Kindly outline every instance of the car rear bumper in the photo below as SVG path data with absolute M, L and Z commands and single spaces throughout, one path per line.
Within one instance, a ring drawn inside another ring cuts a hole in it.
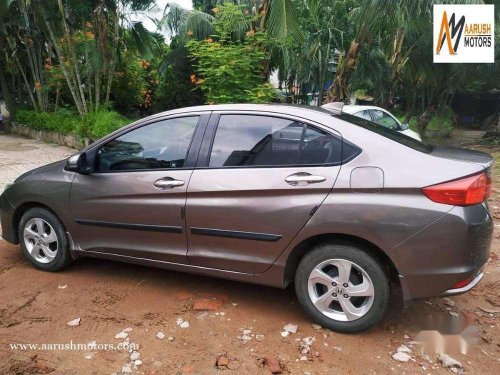
M 2 229 L 2 238 L 7 241 L 11 243 L 17 244 L 17 240 L 15 237 L 13 229 L 13 218 L 15 210 L 13 206 L 8 200 L 5 193 L 0 195 L 0 221 Z
M 481 280 L 484 276 L 484 272 L 480 271 L 475 277 L 474 276 L 468 284 L 462 287 L 449 289 L 442 293 L 443 296 L 452 296 L 462 294 L 467 292 L 474 288 Z
M 404 299 L 408 300 L 438 296 L 460 294 L 468 291 L 478 284 L 482 277 L 482 269 L 489 257 L 491 243 L 493 231 L 493 221 L 486 207 L 482 205 L 477 205 L 466 207 L 454 207 L 445 215 L 393 249 L 391 255 L 399 272 Z M 470 281 L 464 286 L 460 285 L 466 280 Z

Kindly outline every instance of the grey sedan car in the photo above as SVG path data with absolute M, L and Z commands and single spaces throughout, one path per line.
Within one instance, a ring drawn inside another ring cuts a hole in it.
M 482 268 L 488 258 L 493 226 L 487 203 L 491 185 L 492 158 L 485 153 L 431 146 L 361 118 L 314 108 L 276 105 L 221 105 L 177 109 L 140 120 L 96 142 L 69 159 L 36 169 L 20 176 L 0 197 L 1 221 L 4 239 L 15 244 L 20 243 L 24 255 L 38 269 L 55 272 L 84 256 L 103 258 L 284 288 L 293 282 L 300 305 L 314 321 L 333 330 L 345 332 L 362 331 L 378 323 L 386 311 L 393 285 L 401 289 L 404 300 L 463 293 L 474 287 L 483 276 Z

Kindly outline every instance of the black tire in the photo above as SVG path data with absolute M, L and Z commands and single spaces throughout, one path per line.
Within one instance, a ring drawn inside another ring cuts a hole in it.
M 325 243 L 315 247 L 302 258 L 298 266 L 295 276 L 295 286 L 296 294 L 300 304 L 307 314 L 316 322 L 322 326 L 334 331 L 346 333 L 354 333 L 363 331 L 373 327 L 383 318 L 389 305 L 390 293 L 389 278 L 382 265 L 379 260 L 360 248 L 347 243 Z M 346 321 L 336 320 L 324 315 L 313 303 L 309 295 L 308 288 L 308 284 L 309 276 L 315 267 L 327 260 L 342 259 L 354 263 L 363 269 L 368 275 L 372 282 L 374 293 L 372 306 L 365 315 L 355 320 Z
M 72 261 L 71 255 L 69 249 L 69 244 L 64 227 L 58 218 L 53 213 L 46 209 L 39 207 L 34 207 L 25 212 L 21 218 L 18 228 L 18 236 L 24 257 L 34 266 L 38 269 L 53 272 L 58 271 L 68 266 Z M 31 220 L 37 218 L 41 219 L 48 223 L 53 229 L 57 238 L 57 252 L 54 258 L 50 262 L 44 263 L 37 260 L 29 253 L 25 242 L 23 233 L 27 223 Z

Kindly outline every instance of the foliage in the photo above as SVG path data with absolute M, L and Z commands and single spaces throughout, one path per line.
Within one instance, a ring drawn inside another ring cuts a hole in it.
M 55 112 L 38 112 L 33 110 L 21 109 L 16 112 L 15 121 L 21 124 L 29 126 L 35 129 L 42 130 L 52 131 L 66 134 L 74 132 L 81 120 L 75 112 L 64 109 L 59 110 Z
M 29 126 L 35 129 L 51 131 L 66 134 L 73 133 L 83 137 L 87 137 L 91 139 L 98 139 L 131 122 L 117 113 L 100 107 L 98 111 L 87 114 L 81 119 L 73 110 L 61 109 L 55 112 L 39 112 L 32 110 L 22 109 L 16 112 L 16 122 Z
M 274 96 L 274 90 L 270 85 L 265 83 L 261 74 L 266 55 L 264 46 L 266 42 L 265 33 L 249 30 L 243 38 L 241 25 L 251 22 L 251 17 L 245 15 L 240 6 L 227 3 L 219 7 L 213 25 L 216 32 L 209 38 L 201 41 L 195 40 L 189 41 L 187 45 L 190 54 L 195 60 L 196 71 L 198 76 L 193 75 L 192 80 L 197 83 L 205 94 L 208 102 L 214 103 L 257 102 L 257 103 L 270 102 Z
M 95 140 L 99 139 L 124 126 L 131 122 L 131 121 L 114 111 L 111 111 L 101 107 L 99 110 L 86 114 L 82 119 L 77 129 L 78 135 Z
M 148 83 L 149 71 L 151 64 L 148 60 L 143 59 L 136 53 L 128 51 L 122 57 L 114 74 L 114 81 L 112 96 L 115 108 L 124 113 L 129 113 L 134 108 L 145 107 L 151 105 Z

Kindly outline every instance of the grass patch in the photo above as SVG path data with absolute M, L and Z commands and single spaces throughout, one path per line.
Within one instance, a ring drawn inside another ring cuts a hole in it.
M 61 109 L 55 112 L 38 112 L 31 110 L 20 110 L 16 112 L 14 120 L 18 123 L 40 130 L 44 130 L 67 134 L 75 134 L 82 138 L 85 137 L 95 140 L 100 138 L 132 122 L 132 120 L 126 118 L 114 111 L 103 109 L 89 113 L 81 118 L 77 112 L 66 109 Z

